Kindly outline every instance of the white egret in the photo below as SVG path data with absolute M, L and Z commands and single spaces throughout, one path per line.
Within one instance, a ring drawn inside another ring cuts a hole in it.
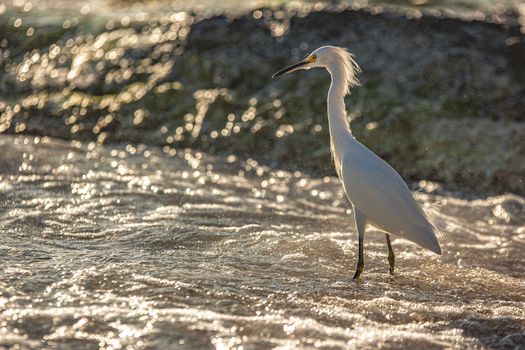
M 301 69 L 308 69 L 316 67 L 326 68 L 331 76 L 331 83 L 328 94 L 327 107 L 331 148 L 337 173 L 341 181 L 345 192 L 353 207 L 356 227 L 359 238 L 357 267 L 353 278 L 357 279 L 362 273 L 364 266 L 363 245 L 366 226 L 370 224 L 386 232 L 386 239 L 389 252 L 388 259 L 392 275 L 395 267 L 395 256 L 391 245 L 390 234 L 402 237 L 436 253 L 441 254 L 440 244 L 436 236 L 437 229 L 427 218 L 400 175 L 387 163 L 354 138 L 351 132 L 346 116 L 344 96 L 349 93 L 349 89 L 359 83 L 356 76 L 360 69 L 349 52 L 341 48 L 332 46 L 324 46 L 312 52 L 306 59 L 283 69 L 272 76 L 275 77 Z

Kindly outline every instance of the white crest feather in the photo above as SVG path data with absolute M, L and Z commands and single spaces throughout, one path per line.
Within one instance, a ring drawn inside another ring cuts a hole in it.
M 340 60 L 343 64 L 342 66 L 343 70 L 343 74 L 346 84 L 345 95 L 350 93 L 350 90 L 352 87 L 360 85 L 360 83 L 356 75 L 361 72 L 361 69 L 354 59 L 354 55 L 350 53 L 345 49 L 337 47 L 333 47 L 335 48 L 334 53 L 339 56 Z

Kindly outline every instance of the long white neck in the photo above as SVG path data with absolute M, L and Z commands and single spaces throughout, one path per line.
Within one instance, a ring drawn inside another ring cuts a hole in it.
M 335 64 L 327 68 L 330 73 L 332 79 L 328 95 L 327 105 L 328 113 L 330 135 L 332 144 L 336 152 L 345 141 L 353 138 L 348 122 L 346 118 L 346 113 L 344 99 L 344 95 L 347 88 L 347 83 L 343 76 L 343 71 L 339 64 Z M 334 155 L 339 157 L 339 154 Z

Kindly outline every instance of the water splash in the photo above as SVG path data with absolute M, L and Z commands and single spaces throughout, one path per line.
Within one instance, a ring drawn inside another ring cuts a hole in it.
M 525 316 L 524 307 L 525 270 L 522 261 L 525 244 L 525 202 L 521 196 L 505 195 L 469 200 L 446 194 L 417 193 L 418 200 L 431 204 L 448 226 L 448 238 L 443 243 L 444 256 L 438 257 L 400 239 L 393 242 L 398 259 L 398 274 L 390 278 L 383 235 L 372 231 L 366 237 L 366 271 L 360 283 L 350 281 L 355 262 L 356 240 L 350 209 L 336 178 L 313 179 L 301 173 L 277 170 L 232 156 L 216 157 L 192 150 L 163 151 L 157 148 L 137 145 L 108 146 L 38 137 L 0 136 L 1 158 L 0 181 L 0 262 L 0 346 L 28 348 L 43 346 L 68 348 L 97 347 L 105 349 L 167 347 L 194 349 L 198 347 L 235 348 L 352 347 L 417 348 L 514 347 L 524 343 Z

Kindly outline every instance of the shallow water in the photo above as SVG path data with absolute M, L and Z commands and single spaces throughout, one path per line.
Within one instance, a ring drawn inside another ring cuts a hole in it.
M 0 349 L 16 345 L 24 349 L 46 347 L 63 349 L 220 348 L 335 348 L 371 346 L 385 348 L 523 348 L 525 341 L 525 266 L 522 259 L 525 248 L 525 203 L 522 197 L 506 195 L 470 200 L 460 199 L 440 190 L 441 196 L 420 192 L 416 197 L 436 209 L 437 217 L 448 224 L 443 257 L 435 256 L 402 239 L 392 242 L 397 256 L 397 275 L 389 277 L 384 235 L 370 230 L 365 242 L 365 270 L 362 280 L 354 284 L 351 279 L 356 259 L 356 236 L 348 203 L 336 178 L 312 179 L 300 173 L 280 171 L 231 157 L 215 157 L 189 150 L 169 153 L 143 146 L 106 146 L 44 138 L 0 135 L 0 143 L 0 333 Z

